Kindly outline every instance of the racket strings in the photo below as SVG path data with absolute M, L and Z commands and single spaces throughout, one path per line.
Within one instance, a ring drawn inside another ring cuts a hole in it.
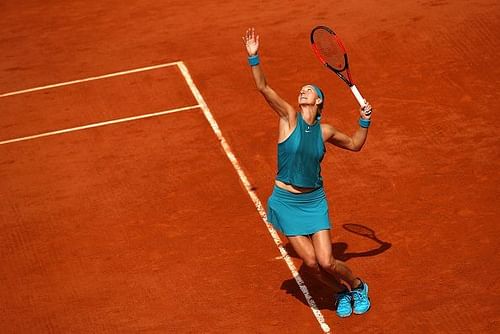
M 337 70 L 342 71 L 346 67 L 345 54 L 345 49 L 342 43 L 336 36 L 325 30 L 321 29 L 317 29 L 313 35 L 314 44 L 318 53 L 322 57 L 324 61 Z

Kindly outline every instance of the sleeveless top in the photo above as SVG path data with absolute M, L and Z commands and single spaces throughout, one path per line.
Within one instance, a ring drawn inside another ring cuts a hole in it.
M 323 140 L 319 119 L 312 125 L 308 125 L 303 119 L 300 111 L 297 116 L 297 124 L 295 128 L 286 140 L 278 144 L 278 171 L 276 179 L 287 184 L 305 188 L 320 188 L 323 184 L 320 165 L 326 151 Z

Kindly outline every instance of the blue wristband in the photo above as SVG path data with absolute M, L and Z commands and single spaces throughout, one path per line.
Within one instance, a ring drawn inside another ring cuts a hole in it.
M 248 57 L 248 62 L 250 66 L 255 66 L 259 64 L 260 62 L 259 56 L 256 54 Z
M 371 120 L 367 119 L 364 119 L 360 118 L 358 122 L 361 127 L 364 128 L 369 128 L 370 124 L 371 124 Z

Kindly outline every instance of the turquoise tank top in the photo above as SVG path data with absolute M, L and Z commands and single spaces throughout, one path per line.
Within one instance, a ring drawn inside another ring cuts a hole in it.
M 297 114 L 297 124 L 294 130 L 286 140 L 278 144 L 278 171 L 276 179 L 282 182 L 299 187 L 310 188 L 318 188 L 322 186 L 323 182 L 320 164 L 323 159 L 326 150 L 324 145 L 319 119 L 312 125 L 308 125 L 303 119 L 301 113 Z

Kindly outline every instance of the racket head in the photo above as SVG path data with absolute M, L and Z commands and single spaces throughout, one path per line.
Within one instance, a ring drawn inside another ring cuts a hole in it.
M 336 72 L 341 72 L 346 70 L 350 81 L 351 81 L 350 75 L 348 69 L 349 67 L 346 49 L 342 41 L 335 33 L 332 29 L 326 26 L 321 25 L 316 27 L 311 31 L 310 38 L 312 48 L 317 58 L 326 66 Z

